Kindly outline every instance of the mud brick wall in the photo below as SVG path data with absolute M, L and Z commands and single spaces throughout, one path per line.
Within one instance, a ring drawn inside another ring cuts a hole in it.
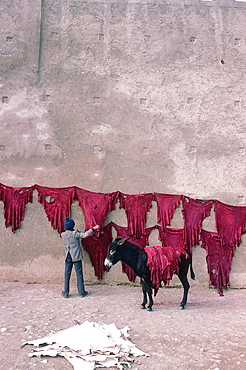
M 53 187 L 76 186 L 96 192 L 109 192 L 117 190 L 130 194 L 150 192 L 181 194 L 200 199 L 217 199 L 227 204 L 246 206 L 245 173 L 246 139 L 246 96 L 245 73 L 246 51 L 246 2 L 227 0 L 198 1 L 190 0 L 111 1 L 47 0 L 8 0 L 0 2 L 0 123 L 1 127 L 0 146 L 0 183 L 14 187 L 38 185 Z M 3 205 L 0 201 L 1 257 L 0 280 L 35 282 L 63 282 L 63 246 L 59 235 L 50 225 L 35 192 L 33 203 L 27 205 L 21 228 L 14 233 L 4 225 Z M 246 250 L 244 237 L 242 244 L 236 251 L 231 272 L 232 287 L 246 287 Z M 197 246 L 194 251 L 194 266 L 197 277 L 195 284 L 208 285 L 204 250 Z M 115 283 L 128 282 L 119 265 L 104 276 L 103 282 Z M 108 219 L 126 227 L 126 215 L 118 206 Z M 84 268 L 87 283 L 97 282 L 88 257 L 85 251 Z M 76 201 L 71 208 L 78 228 L 84 229 L 83 215 Z M 172 227 L 182 227 L 183 221 L 179 207 L 172 222 Z M 156 209 L 154 205 L 148 216 L 148 227 L 156 223 Z M 207 230 L 216 231 L 213 215 L 203 223 Z M 159 243 L 157 233 L 153 232 L 150 238 L 151 246 Z

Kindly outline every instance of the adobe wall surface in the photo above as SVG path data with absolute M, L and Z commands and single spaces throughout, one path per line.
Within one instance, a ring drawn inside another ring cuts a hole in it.
M 108 192 L 119 190 L 129 194 L 151 192 L 181 194 L 200 199 L 217 199 L 228 204 L 245 206 L 245 165 L 246 147 L 245 124 L 246 89 L 245 81 L 246 39 L 245 29 L 246 3 L 229 0 L 213 1 L 105 1 L 8 0 L 0 3 L 1 26 L 0 31 L 0 183 L 10 186 L 30 186 L 36 184 L 52 187 L 76 186 L 95 192 Z M 61 283 L 63 279 L 63 248 L 59 234 L 52 229 L 35 191 L 33 203 L 27 205 L 21 228 L 14 233 L 4 225 L 3 205 L 0 201 L 1 258 L 0 281 L 45 282 Z M 246 287 L 246 243 L 243 237 L 243 243 L 236 251 L 231 274 L 231 286 Z M 197 277 L 196 284 L 208 285 L 204 250 L 197 246 L 194 251 L 194 266 Z M 112 283 L 128 282 L 119 265 L 104 276 L 103 282 Z M 83 230 L 84 224 L 82 212 L 76 201 L 72 206 L 72 214 L 79 229 Z M 97 282 L 87 254 L 85 252 L 84 267 L 87 282 Z M 125 213 L 118 208 L 108 217 L 120 225 L 126 226 Z M 213 213 L 203 224 L 207 230 L 216 231 Z M 184 223 L 178 208 L 171 226 L 182 227 Z M 154 204 L 148 216 L 148 226 L 156 224 L 156 209 Z M 150 238 L 150 245 L 159 244 L 155 231 Z

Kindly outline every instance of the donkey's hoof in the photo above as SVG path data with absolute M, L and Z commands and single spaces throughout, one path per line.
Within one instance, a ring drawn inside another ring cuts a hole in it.
M 152 309 L 153 308 L 149 307 L 148 306 L 147 311 L 152 311 Z
M 141 305 L 141 309 L 146 309 L 145 305 Z

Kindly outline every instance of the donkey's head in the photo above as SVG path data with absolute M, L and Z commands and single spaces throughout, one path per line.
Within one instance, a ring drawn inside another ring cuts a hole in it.
M 107 269 L 109 269 L 114 265 L 120 260 L 122 259 L 121 246 L 125 243 L 127 239 L 118 237 L 111 243 L 108 249 L 107 255 L 105 259 L 104 264 Z

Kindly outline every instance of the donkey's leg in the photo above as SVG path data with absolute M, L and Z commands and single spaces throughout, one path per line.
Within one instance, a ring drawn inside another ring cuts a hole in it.
M 147 308 L 148 311 L 152 311 L 153 302 L 152 293 L 152 289 L 150 280 L 149 278 L 145 280 L 147 295 L 148 293 L 149 303 L 149 304 Z
M 145 307 L 147 303 L 147 299 L 146 286 L 144 279 L 141 279 L 142 288 L 143 296 L 143 301 L 141 305 L 141 308 L 143 309 L 147 308 Z
M 187 278 L 187 274 L 179 274 L 178 276 L 183 286 L 184 291 L 183 292 L 183 298 L 180 304 L 180 307 L 181 305 L 182 309 L 184 309 L 187 302 L 188 293 L 190 286 L 190 285 Z
M 188 293 L 190 286 L 189 282 L 187 277 L 190 264 L 191 263 L 190 258 L 184 258 L 186 257 L 182 254 L 181 253 L 181 258 L 179 266 L 179 272 L 178 276 L 183 286 L 184 291 L 183 292 L 183 298 L 180 304 L 183 310 L 184 309 L 187 302 Z

